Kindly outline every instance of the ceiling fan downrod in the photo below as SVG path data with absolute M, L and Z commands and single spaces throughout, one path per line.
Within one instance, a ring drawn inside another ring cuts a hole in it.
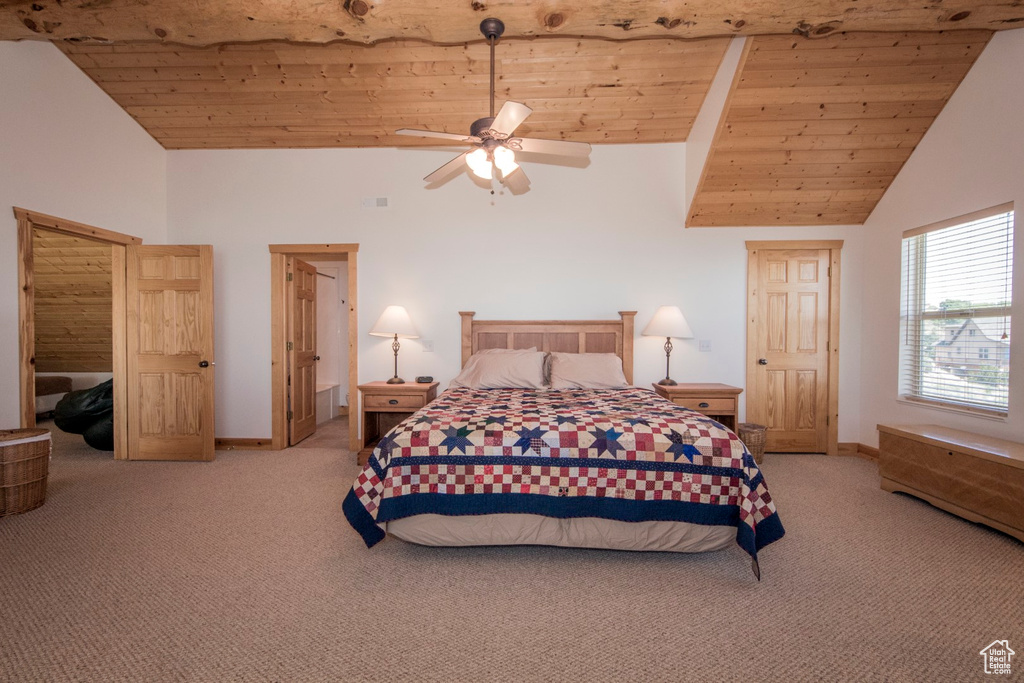
M 495 45 L 497 40 L 503 34 L 505 27 L 501 20 L 494 18 L 487 18 L 482 21 L 480 25 L 480 32 L 488 39 L 490 47 L 490 116 L 492 120 L 495 115 L 494 102 L 495 86 L 494 88 L 495 74 Z

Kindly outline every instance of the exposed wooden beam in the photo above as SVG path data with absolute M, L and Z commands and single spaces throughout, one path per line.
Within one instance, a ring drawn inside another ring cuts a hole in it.
M 308 43 L 326 43 L 340 40 L 369 44 L 392 39 L 413 38 L 445 45 L 482 40 L 478 27 L 480 20 L 494 15 L 506 23 L 505 37 L 563 36 L 620 39 L 648 37 L 690 38 L 733 35 L 795 34 L 808 37 L 824 37 L 840 31 L 937 31 L 949 29 L 1011 29 L 1024 24 L 1024 8 L 1018 0 L 979 0 L 953 5 L 912 0 L 809 0 L 799 3 L 749 0 L 599 0 L 558 6 L 541 0 L 482 2 L 443 0 L 391 0 L 373 3 L 369 0 L 352 0 L 318 3 L 237 0 L 197 3 L 192 0 L 167 0 L 157 3 L 122 0 L 95 2 L 48 0 L 15 0 L 0 4 L 0 39 L 54 39 L 80 42 L 145 41 L 198 45 L 275 40 Z

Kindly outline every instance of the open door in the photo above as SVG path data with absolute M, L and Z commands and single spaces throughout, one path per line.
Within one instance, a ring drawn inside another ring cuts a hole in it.
M 213 259 L 212 247 L 207 245 L 173 246 L 148 246 L 128 245 L 126 254 L 128 451 L 130 460 L 214 460 Z
M 319 358 L 316 353 L 316 268 L 302 260 L 289 256 L 287 260 L 288 298 L 290 310 L 287 336 L 289 389 L 289 445 L 294 445 L 316 432 L 316 362 Z

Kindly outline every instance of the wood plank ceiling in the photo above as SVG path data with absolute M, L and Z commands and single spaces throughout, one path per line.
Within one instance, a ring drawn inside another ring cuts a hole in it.
M 468 135 L 471 122 L 489 113 L 489 46 L 482 41 L 460 46 L 437 46 L 414 41 L 395 41 L 370 46 L 332 45 L 248 44 L 198 48 L 152 44 L 104 46 L 61 44 L 61 49 L 166 148 L 340 147 L 438 145 L 437 141 L 393 135 L 397 128 L 413 127 Z M 547 38 L 531 40 L 502 40 L 496 51 L 496 103 L 512 100 L 528 103 L 535 111 L 516 133 L 526 136 L 610 143 L 685 141 L 730 39 L 613 41 L 590 39 Z
M 864 222 L 992 36 L 989 31 L 957 31 L 941 33 L 868 33 L 836 35 L 820 41 L 784 36 L 757 36 L 748 40 L 688 217 L 687 226 L 735 226 L 859 224 Z

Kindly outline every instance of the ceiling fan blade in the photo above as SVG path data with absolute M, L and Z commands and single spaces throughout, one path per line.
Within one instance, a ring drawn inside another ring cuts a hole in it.
M 412 136 L 437 138 L 468 143 L 477 143 L 481 142 L 480 138 L 473 136 L 460 135 L 426 130 L 408 129 L 400 129 L 395 131 L 395 134 Z
M 528 107 L 524 104 L 512 101 L 506 101 L 495 117 L 491 125 L 491 129 L 506 136 L 510 136 L 515 129 L 532 113 L 532 109 Z
M 589 155 L 592 146 L 588 143 L 530 138 L 516 138 L 507 143 L 511 148 L 531 153 L 579 157 L 585 157 Z
M 466 167 L 465 158 L 469 153 L 469 151 L 459 155 L 448 162 L 424 178 L 427 183 L 432 183 L 441 181 L 454 174 L 455 171 Z
M 529 190 L 530 182 L 522 167 L 518 167 L 508 175 L 503 176 L 502 182 L 510 191 L 514 195 L 522 194 Z

